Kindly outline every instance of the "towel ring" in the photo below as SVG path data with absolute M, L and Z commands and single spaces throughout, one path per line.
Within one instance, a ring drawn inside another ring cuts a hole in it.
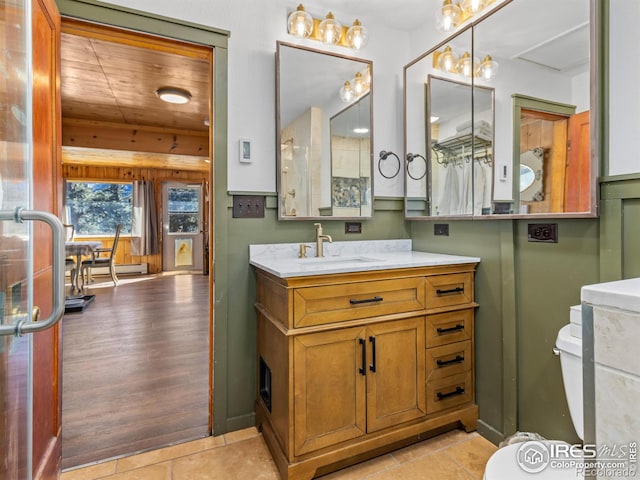
M 401 166 L 401 162 L 398 156 L 394 152 L 382 150 L 379 155 L 378 168 L 380 174 L 385 178 L 390 179 L 395 178 L 398 174 L 400 170 Z M 389 155 L 394 156 L 397 160 L 398 164 L 396 172 L 393 175 L 389 176 L 386 175 L 382 172 L 381 165 L 382 160 L 386 160 Z
M 407 153 L 406 157 L 407 163 L 407 173 L 409 177 L 415 180 L 420 180 L 426 176 L 428 166 L 426 158 L 420 154 Z M 425 167 L 425 169 L 422 175 L 418 177 L 413 176 L 410 168 L 411 164 L 416 157 L 423 159 Z

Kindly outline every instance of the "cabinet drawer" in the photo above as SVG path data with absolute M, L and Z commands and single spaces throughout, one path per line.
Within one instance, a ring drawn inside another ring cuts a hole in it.
M 473 390 L 472 371 L 464 373 L 445 377 L 444 378 L 427 382 L 427 414 L 435 413 L 448 408 L 472 402 L 473 398 Z
M 426 344 L 427 348 L 434 347 L 467 340 L 471 340 L 473 336 L 473 321 L 474 309 L 466 309 L 441 314 L 427 315 L 426 330 Z
M 428 381 L 435 380 L 449 376 L 466 372 L 471 370 L 472 356 L 471 341 L 463 341 L 426 350 L 426 369 Z
M 412 277 L 410 278 L 384 280 L 298 288 L 293 293 L 293 321 L 295 327 L 309 326 L 378 316 L 388 314 L 425 310 L 424 277 Z
M 428 309 L 458 305 L 473 302 L 473 278 L 471 273 L 456 273 L 458 274 L 439 275 L 426 277 L 426 300 Z

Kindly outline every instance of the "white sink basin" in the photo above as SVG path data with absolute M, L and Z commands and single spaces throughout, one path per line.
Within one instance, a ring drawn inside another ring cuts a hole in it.
M 376 262 L 380 259 L 360 256 L 330 256 L 328 257 L 313 257 L 296 259 L 296 262 L 302 265 L 309 264 L 307 265 L 330 264 L 349 263 L 372 262 Z

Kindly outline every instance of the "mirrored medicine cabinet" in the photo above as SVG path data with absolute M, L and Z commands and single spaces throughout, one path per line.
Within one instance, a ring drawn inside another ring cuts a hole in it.
M 373 134 L 372 111 L 372 62 L 278 41 L 276 48 L 277 165 L 278 212 L 280 220 L 338 219 L 367 218 L 372 216 L 373 183 L 372 168 L 372 138 Z
M 457 33 L 408 64 L 404 70 L 405 159 L 406 163 L 405 216 L 410 219 L 454 218 L 588 217 L 597 215 L 596 202 L 597 153 L 594 129 L 596 89 L 593 58 L 595 49 L 595 5 L 593 0 L 508 0 L 489 13 L 461 27 Z

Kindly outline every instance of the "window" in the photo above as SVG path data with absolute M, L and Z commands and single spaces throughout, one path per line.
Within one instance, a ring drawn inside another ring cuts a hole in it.
M 122 224 L 121 234 L 130 233 L 132 220 L 132 193 L 133 189 L 131 183 L 109 183 L 66 181 L 66 199 L 67 223 L 74 224 L 76 235 L 112 235 L 115 231 L 117 224 Z
M 170 187 L 168 190 L 168 205 L 169 233 L 198 233 L 200 230 L 200 216 L 199 212 L 200 206 L 200 186 L 178 187 Z

